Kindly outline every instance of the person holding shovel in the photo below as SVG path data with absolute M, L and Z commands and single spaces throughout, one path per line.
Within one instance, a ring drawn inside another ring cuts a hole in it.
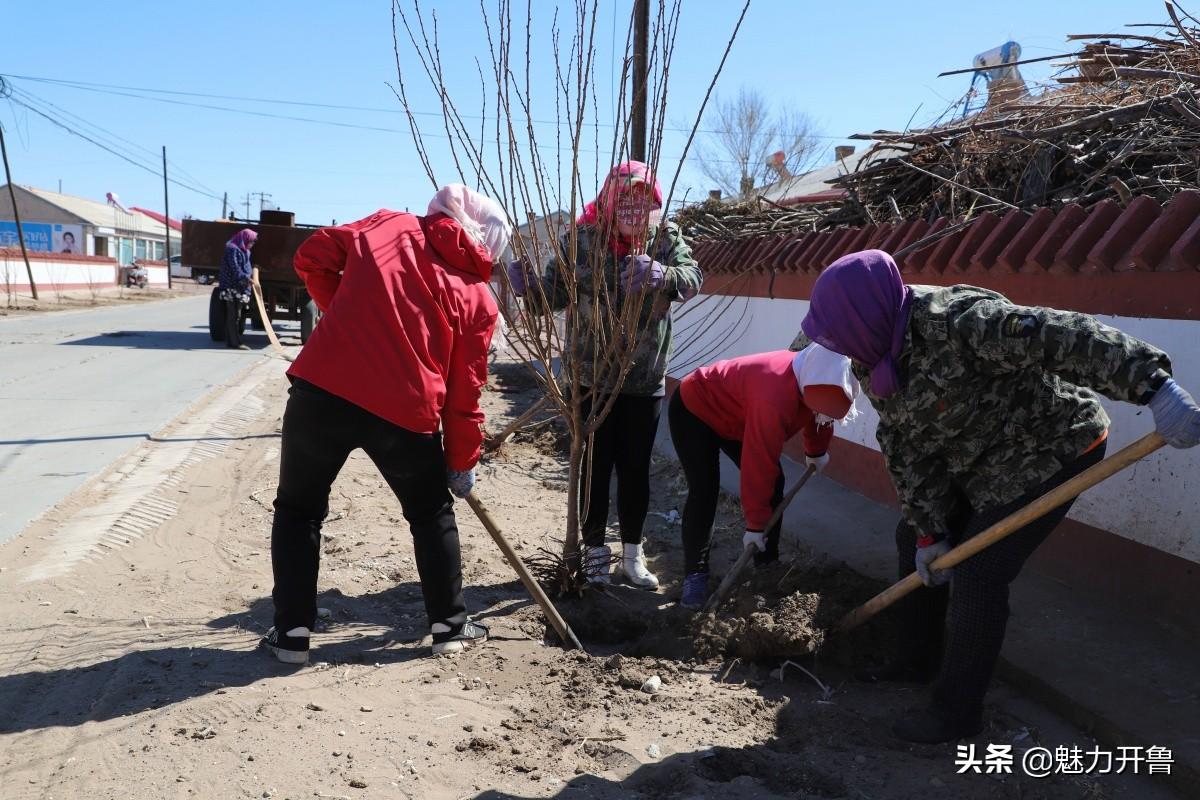
M 251 282 L 253 271 L 251 260 L 251 251 L 258 237 L 257 231 L 246 228 L 237 232 L 226 244 L 218 279 L 218 295 L 225 305 L 225 340 L 227 348 L 245 350 L 250 349 L 241 340 L 242 319 L 251 300 Z
M 698 293 L 703 277 L 677 226 L 650 222 L 663 204 L 662 188 L 645 163 L 630 160 L 613 168 L 599 194 L 576 221 L 576 250 L 571 262 L 571 231 L 565 232 L 559 243 L 560 256 L 548 262 L 540 278 L 525 261 L 511 261 L 507 270 L 514 293 L 536 303 L 544 299 L 554 309 L 565 308 L 572 299 L 558 265 L 574 264 L 577 293 L 571 329 L 569 359 L 582 387 L 581 410 L 584 417 L 613 401 L 610 410 L 588 441 L 579 486 L 584 571 L 593 582 L 608 582 L 612 550 L 605 545 L 610 481 L 615 469 L 617 484 L 617 509 L 622 547 L 619 570 L 635 586 L 657 590 L 659 580 L 646 566 L 643 545 L 643 529 L 649 506 L 651 456 L 665 390 L 665 376 L 672 341 L 671 302 L 683 302 Z M 622 335 L 630 336 L 633 353 L 620 353 Z M 612 317 L 631 312 L 629 321 L 614 322 Z M 628 355 L 628 371 L 615 367 Z
M 451 494 L 463 499 L 471 492 L 482 439 L 479 397 L 487 375 L 487 354 L 498 311 L 488 288 L 494 260 L 505 250 L 512 230 L 502 209 L 493 201 L 459 184 L 439 189 L 424 217 L 385 209 L 357 222 L 320 229 L 297 249 L 293 264 L 324 317 L 288 372 L 292 385 L 283 419 L 280 472 L 271 537 L 275 623 L 261 643 L 281 661 L 294 664 L 306 663 L 315 616 L 321 533 L 331 487 L 350 453 L 361 447 L 371 459 L 398 498 L 413 537 L 415 558 L 436 654 L 456 652 L 487 637 L 487 628 L 469 620 L 463 596 L 460 547 Z
M 670 400 L 668 415 L 672 440 L 689 486 L 682 519 L 685 575 L 680 605 L 697 610 L 706 604 L 711 535 L 720 487 L 720 453 L 724 452 L 740 469 L 741 499 L 745 520 L 744 547 L 756 546 L 755 560 L 760 566 L 777 560 L 781 521 L 764 530 L 783 497 L 783 472 L 779 463 L 786 441 L 800 433 L 808 465 L 820 471 L 828 462 L 833 420 L 849 418 L 860 387 L 851 372 L 849 359 L 814 343 L 797 353 L 788 350 L 751 355 L 722 361 L 697 369 L 685 377 Z
M 879 677 L 934 681 L 931 704 L 901 717 L 892 728 L 896 736 L 911 742 L 940 743 L 980 732 L 982 704 L 1006 632 L 1009 587 L 1028 558 L 1069 512 L 1070 501 L 954 567 L 948 574 L 930 570 L 936 558 L 1104 458 L 1109 420 L 1095 392 L 1115 400 L 1150 406 L 1158 432 L 1175 448 L 1200 444 L 1200 407 L 1173 379 L 1170 358 L 1163 351 L 1083 314 L 1014 304 L 996 292 L 964 285 L 943 287 L 905 285 L 891 256 L 872 250 L 847 255 L 826 268 L 815 283 L 802 329 L 808 338 L 850 358 L 879 417 L 877 437 L 903 510 L 896 532 L 901 578 L 916 570 L 926 586 L 904 600 L 902 629 L 906 653 Z

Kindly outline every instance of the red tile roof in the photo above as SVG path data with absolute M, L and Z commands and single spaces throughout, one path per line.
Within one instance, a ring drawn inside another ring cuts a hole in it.
M 142 214 L 151 218 L 160 223 L 165 221 L 164 215 L 157 212 L 132 205 L 131 210 L 142 213 Z M 169 225 L 172 229 L 178 231 L 182 231 L 182 225 L 180 221 L 171 218 Z
M 1032 214 L 1015 209 L 1000 215 L 988 211 L 964 226 L 942 217 L 931 223 L 922 220 L 748 239 L 695 241 L 692 249 L 706 273 L 736 273 L 750 270 L 817 273 L 841 256 L 863 249 L 882 249 L 895 254 L 903 274 L 955 274 L 997 271 L 1006 272 L 1074 274 L 1134 271 L 1163 272 L 1200 270 L 1200 190 L 1179 192 L 1163 206 L 1149 196 L 1137 196 L 1125 207 L 1109 199 L 1085 209 L 1072 203 L 1056 211 L 1043 207 Z M 943 231 L 953 231 L 919 248 L 903 252 L 909 245 Z

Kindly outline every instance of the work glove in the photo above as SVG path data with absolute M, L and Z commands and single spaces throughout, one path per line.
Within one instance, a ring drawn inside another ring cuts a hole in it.
M 527 293 L 533 274 L 533 269 L 524 259 L 516 259 L 510 261 L 507 265 L 506 269 L 510 284 L 514 292 L 518 297 L 522 297 Z
M 1153 414 L 1157 430 L 1170 445 L 1177 448 L 1189 448 L 1200 444 L 1200 410 L 1192 396 L 1169 377 L 1155 393 L 1148 404 Z
M 475 473 L 474 468 L 462 471 L 447 470 L 447 484 L 450 491 L 453 495 L 461 499 L 465 499 L 471 492 L 475 482 Z
M 952 570 L 946 569 L 935 571 L 931 569 L 931 564 L 950 550 L 950 545 L 945 539 L 916 549 L 915 568 L 925 586 L 930 587 L 942 585 L 949 581 Z
M 806 466 L 814 468 L 816 472 L 821 472 L 830 463 L 830 457 L 828 453 L 817 456 L 806 456 Z
M 648 255 L 643 254 L 635 256 L 626 257 L 621 273 L 620 278 L 623 285 L 627 286 L 630 292 L 639 292 L 645 287 L 652 289 L 658 289 L 662 287 L 665 281 L 665 269 L 662 264 L 654 260 Z
M 743 537 L 743 549 L 753 544 L 757 548 L 757 552 L 765 552 L 766 546 L 765 533 L 746 530 Z

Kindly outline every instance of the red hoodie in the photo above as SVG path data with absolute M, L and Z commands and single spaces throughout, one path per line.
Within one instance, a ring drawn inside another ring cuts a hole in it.
M 479 458 L 484 416 L 477 401 L 487 376 L 487 354 L 498 311 L 487 285 L 493 266 L 486 252 L 472 241 L 458 223 L 442 213 L 424 217 L 382 209 L 364 220 L 319 230 L 296 251 L 294 266 L 324 316 L 288 372 L 403 428 L 418 433 L 433 433 L 443 428 L 447 467 L 462 471 L 475 465 Z
M 742 442 L 739 489 L 747 530 L 763 531 L 773 512 L 771 500 L 784 444 L 797 433 L 801 433 L 806 454 L 816 456 L 826 452 L 833 434 L 833 425 L 818 426 L 814 412 L 806 405 L 792 368 L 795 352 L 785 350 L 720 361 L 694 371 L 684 378 L 679 388 L 684 406 L 723 439 Z M 820 386 L 809 390 L 833 389 L 834 398 L 822 402 L 821 412 L 836 418 L 846 415 L 850 403 L 839 388 Z

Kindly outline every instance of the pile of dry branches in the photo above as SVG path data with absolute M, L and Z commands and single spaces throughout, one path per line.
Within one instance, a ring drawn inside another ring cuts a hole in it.
M 684 207 L 673 218 L 688 239 L 724 239 L 820 230 L 844 224 L 855 224 L 859 216 L 857 211 L 847 209 L 843 203 L 838 201 L 788 206 L 783 206 L 761 198 L 730 205 L 714 200 Z
M 849 191 L 848 205 L 861 210 L 860 224 L 919 218 L 970 218 L 982 212 L 1077 203 L 1086 207 L 1109 197 L 1126 204 L 1133 195 L 1149 195 L 1163 201 L 1184 188 L 1195 188 L 1200 171 L 1200 31 L 1183 23 L 1184 15 L 1168 2 L 1173 29 L 1161 36 L 1126 34 L 1078 34 L 1067 38 L 1087 43 L 1068 65 L 1075 72 L 1038 97 L 1026 97 L 993 107 L 959 124 L 905 132 L 878 131 L 853 137 L 877 141 L 876 147 L 910 148 L 909 155 L 869 165 L 833 182 Z

